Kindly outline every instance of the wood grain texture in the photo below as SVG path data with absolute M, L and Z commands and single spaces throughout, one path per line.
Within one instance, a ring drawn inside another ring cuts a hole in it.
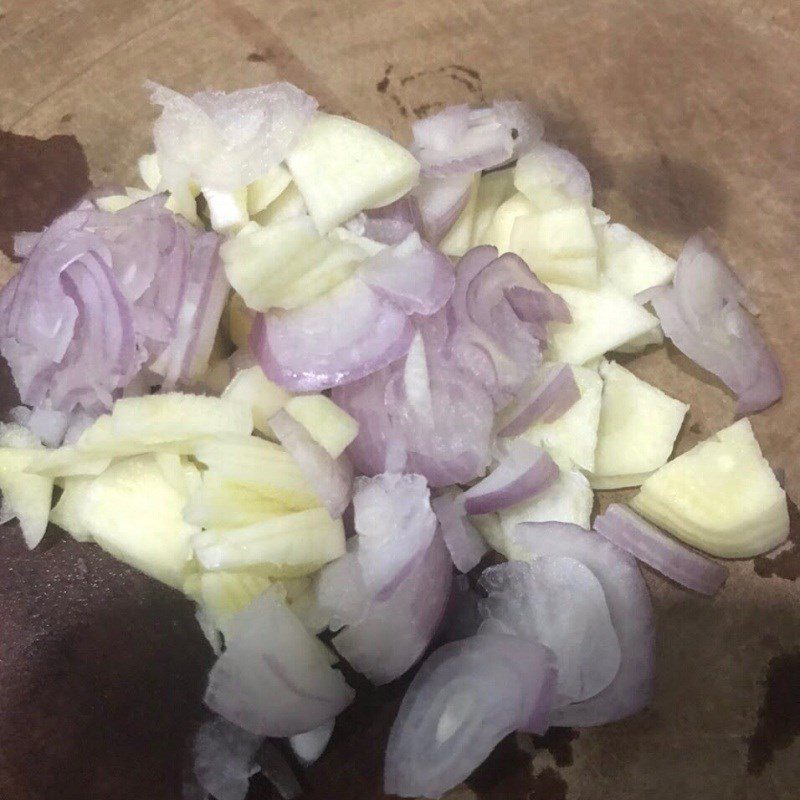
M 788 381 L 785 400 L 753 420 L 768 459 L 785 470 L 789 494 L 800 500 L 800 316 L 797 312 L 800 274 L 800 9 L 793 0 L 556 0 L 390 0 L 6 0 L 0 18 L 0 128 L 43 139 L 69 133 L 83 145 L 95 183 L 133 181 L 135 158 L 149 147 L 153 113 L 141 84 L 148 77 L 185 91 L 208 87 L 230 89 L 286 77 L 318 95 L 325 106 L 406 137 L 412 119 L 448 103 L 506 96 L 530 100 L 543 112 L 549 137 L 575 151 L 593 173 L 598 206 L 675 254 L 688 233 L 710 224 L 762 310 L 760 325 L 774 345 Z M 453 800 L 495 797 L 582 800 L 695 800 L 787 800 L 798 797 L 800 742 L 784 719 L 762 770 L 747 770 L 753 732 L 768 740 L 776 679 L 798 709 L 796 672 L 800 642 L 800 584 L 741 561 L 718 599 L 702 600 L 649 575 L 659 617 L 657 694 L 651 710 L 625 723 L 579 733 L 566 760 L 526 740 L 519 743 L 530 754 L 512 778 L 495 771 L 454 793 Z M 679 450 L 732 421 L 732 397 L 671 348 L 630 359 L 632 370 L 693 406 Z M 378 800 L 375 746 L 359 747 L 358 730 L 340 735 L 335 755 L 348 754 L 347 781 L 338 781 L 340 800 Z M 2 797 L 34 797 L 20 790 Z

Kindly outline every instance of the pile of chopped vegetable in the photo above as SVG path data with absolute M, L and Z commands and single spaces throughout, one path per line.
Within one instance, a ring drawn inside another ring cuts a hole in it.
M 712 596 L 725 583 L 727 568 L 709 557 L 747 558 L 779 546 L 788 536 L 787 497 L 761 452 L 747 418 L 782 396 L 780 368 L 749 314 L 753 307 L 709 232 L 692 236 L 676 261 L 593 206 L 591 176 L 572 154 L 542 140 L 543 125 L 526 105 L 509 101 L 478 109 L 455 105 L 415 124 L 409 149 L 357 121 L 321 112 L 313 99 L 291 84 L 278 83 L 231 93 L 205 91 L 190 97 L 150 84 L 161 113 L 154 127 L 155 152 L 138 160 L 145 188 L 91 195 L 40 233 L 20 233 L 14 241 L 21 268 L 0 293 L 0 352 L 9 364 L 22 401 L 0 431 L 0 482 L 3 520 L 16 516 L 32 549 L 52 523 L 195 599 L 200 623 L 217 653 L 204 700 L 211 714 L 195 741 L 193 796 L 241 800 L 269 752 L 275 784 L 288 798 L 298 787 L 264 739 L 284 736 L 305 765 L 319 757 L 355 693 L 341 668 L 344 662 L 375 684 L 387 684 L 419 666 L 387 741 L 385 791 L 405 797 L 438 797 L 470 775 L 501 739 L 514 731 L 542 733 L 551 725 L 598 726 L 641 711 L 652 696 L 654 631 L 652 606 L 639 561 L 692 591 Z M 662 344 L 665 336 L 736 395 L 738 421 L 670 461 L 689 406 L 637 377 L 613 358 Z M 639 487 L 629 505 L 613 504 L 592 521 L 593 490 Z

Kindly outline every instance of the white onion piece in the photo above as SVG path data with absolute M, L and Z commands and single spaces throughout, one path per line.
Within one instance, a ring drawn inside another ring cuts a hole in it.
M 441 527 L 442 536 L 455 566 L 460 572 L 465 573 L 476 567 L 489 549 L 483 537 L 467 518 L 463 502 L 463 493 L 457 489 L 450 489 L 432 500 L 431 504 Z
M 690 237 L 679 257 L 672 286 L 662 287 L 651 294 L 650 300 L 665 333 L 681 351 L 700 366 L 718 376 L 737 397 L 736 413 L 740 416 L 760 411 L 780 399 L 783 391 L 782 376 L 774 354 L 744 309 L 749 306 L 745 291 L 724 260 L 708 232 Z
M 193 773 L 201 788 L 217 800 L 245 800 L 249 787 L 250 777 L 260 771 L 254 760 L 262 742 L 262 738 L 244 730 L 219 717 L 215 717 L 201 724 L 195 739 L 193 749 Z
M 514 561 L 488 568 L 482 573 L 480 584 L 488 595 L 479 605 L 486 622 L 480 630 L 490 629 L 521 636 L 542 643 L 554 653 L 558 675 L 558 704 L 581 701 L 594 696 L 607 687 L 617 674 L 621 661 L 620 643 L 612 624 L 602 586 L 590 569 L 576 559 L 561 557 L 537 557 L 530 563 Z
M 433 178 L 422 176 L 419 183 L 413 191 L 413 196 L 417 204 L 422 222 L 424 238 L 432 244 L 437 245 L 454 224 L 468 202 L 473 180 L 472 174 L 454 174 L 445 178 Z
M 152 102 L 164 108 L 154 127 L 156 152 L 164 189 L 185 186 L 189 181 L 218 190 L 233 190 L 247 185 L 263 177 L 284 159 L 311 120 L 317 107 L 315 100 L 291 84 L 282 82 L 225 93 L 220 91 L 203 91 L 187 97 L 166 87 L 148 81 Z
M 230 620 L 225 631 L 226 649 L 211 669 L 205 700 L 206 705 L 225 719 L 256 735 L 277 737 L 290 736 L 316 728 L 336 717 L 353 699 L 354 693 L 339 672 L 331 667 L 329 655 L 323 644 L 310 634 L 274 591 L 269 590 Z
M 689 549 L 651 524 L 627 507 L 617 504 L 611 504 L 604 513 L 595 519 L 594 529 L 613 544 L 662 573 L 666 577 L 686 587 L 702 594 L 713 595 L 722 587 L 729 573 L 727 567 Z
M 359 267 L 358 276 L 378 294 L 388 300 L 408 314 L 430 315 L 436 312 L 450 299 L 455 283 L 455 277 L 451 261 L 443 254 L 421 241 L 418 233 L 413 232 L 400 243 L 382 250 Z
M 442 646 L 427 659 L 413 680 L 403 700 L 389 737 L 385 760 L 384 788 L 387 793 L 407 797 L 437 798 L 466 779 L 504 737 L 516 730 L 544 731 L 555 688 L 556 677 L 552 654 L 542 645 L 519 637 L 497 634 L 480 634 L 470 638 Z
M 568 557 L 579 561 L 590 569 L 601 583 L 614 628 L 618 636 L 622 657 L 619 671 L 609 686 L 594 697 L 584 701 L 564 706 L 553 711 L 550 724 L 564 726 L 590 726 L 608 723 L 636 713 L 645 707 L 651 698 L 654 660 L 654 624 L 650 596 L 635 559 L 597 534 L 569 524 L 559 523 L 523 523 L 508 535 L 513 549 L 527 560 L 543 556 Z
M 389 205 L 365 212 L 363 235 L 369 238 L 388 245 L 396 245 L 414 231 L 422 235 L 424 231 L 423 221 L 417 201 L 412 194 L 409 194 Z
M 467 105 L 448 106 L 437 114 L 417 121 L 412 126 L 414 140 L 412 150 L 419 160 L 426 175 L 442 177 L 454 174 L 473 173 L 503 165 L 542 137 L 543 125 L 529 107 L 517 101 L 504 101 L 487 108 L 470 109 Z
M 316 729 L 290 737 L 289 743 L 292 750 L 301 762 L 306 765 L 312 764 L 320 758 L 327 746 L 334 730 L 335 720 L 331 720 Z
M 354 498 L 356 536 L 349 540 L 347 554 L 321 571 L 316 582 L 319 607 L 329 612 L 331 629 L 343 629 L 332 639 L 336 649 L 353 667 L 377 684 L 389 682 L 407 671 L 420 657 L 431 640 L 440 622 L 448 599 L 453 565 L 439 534 L 434 534 L 437 520 L 430 509 L 427 487 L 419 476 L 382 475 L 377 478 L 359 480 Z
M 353 504 L 355 529 L 358 535 L 356 556 L 364 584 L 369 591 L 380 594 L 391 590 L 432 542 L 437 526 L 437 519 L 431 507 L 429 490 L 424 478 L 418 475 L 382 474 L 376 478 L 356 478 Z
M 519 393 L 512 407 L 502 415 L 502 424 L 497 436 L 505 437 L 522 435 L 535 421 L 552 422 L 559 418 L 580 399 L 580 393 L 570 366 L 566 364 L 552 364 L 540 369 L 533 378 Z
M 288 389 L 302 392 L 317 391 L 352 382 L 383 368 L 404 355 L 410 346 L 413 336 L 413 329 L 407 316 L 398 308 L 379 296 L 357 278 L 352 278 L 322 297 L 300 308 L 289 311 L 274 310 L 266 314 L 257 315 L 250 335 L 250 347 L 268 378 Z
M 579 200 L 591 206 L 593 199 L 593 192 L 589 173 L 585 166 L 570 152 L 547 142 L 537 142 L 517 163 L 514 182 L 517 189 L 527 196 L 534 204 L 548 206 L 554 203 L 559 204 L 565 199 Z
M 485 478 L 466 491 L 463 496 L 464 507 L 467 514 L 474 515 L 488 514 L 517 504 L 532 497 L 554 483 L 558 479 L 559 470 L 552 458 L 542 449 L 520 439 L 513 442 L 495 469 Z
M 340 517 L 350 502 L 353 478 L 352 467 L 345 454 L 335 459 L 317 442 L 313 439 L 307 429 L 286 411 L 280 409 L 269 421 L 270 427 L 279 441 L 294 459 L 329 513 L 333 518 Z

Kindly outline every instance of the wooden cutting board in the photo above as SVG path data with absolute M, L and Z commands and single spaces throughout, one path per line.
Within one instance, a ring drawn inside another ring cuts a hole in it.
M 788 492 L 800 500 L 800 289 L 800 5 L 789 0 L 560 0 L 441 0 L 6 0 L 0 7 L 0 246 L 14 229 L 40 226 L 89 184 L 133 182 L 136 157 L 149 149 L 153 111 L 141 86 L 147 77 L 187 92 L 203 88 L 231 89 L 287 78 L 318 97 L 325 108 L 406 136 L 410 122 L 446 104 L 511 96 L 531 101 L 542 111 L 549 138 L 573 150 L 591 169 L 598 206 L 674 254 L 692 231 L 711 225 L 761 309 L 761 325 L 776 350 L 788 383 L 783 402 L 754 419 L 755 430 L 771 463 L 785 470 Z M 732 578 L 717 599 L 703 600 L 650 575 L 658 614 L 657 692 L 651 708 L 630 721 L 593 730 L 551 732 L 544 740 L 510 739 L 452 800 L 674 800 L 759 800 L 800 796 L 800 530 L 789 547 L 775 558 L 732 564 Z M 169 657 L 170 639 L 159 626 L 168 619 L 188 652 L 203 652 L 191 633 L 188 609 L 77 545 L 56 544 L 45 555 L 21 553 L 7 527 L 0 553 L 0 788 L 4 800 L 178 798 L 180 735 L 166 720 L 188 719 L 201 681 L 185 660 Z M 380 756 L 399 689 L 368 698 L 340 724 L 333 748 L 309 777 L 310 797 L 332 800 L 379 800 Z M 732 421 L 733 400 L 720 386 L 670 348 L 631 359 L 632 370 L 693 406 L 680 451 Z M 157 735 L 163 724 L 175 741 L 166 749 L 140 740 Z M 109 715 L 119 706 L 127 716 L 121 729 Z M 112 669 L 90 669 L 92 660 L 111 659 Z M 121 632 L 128 618 L 137 635 L 130 640 Z M 25 692 L 8 675 L 26 675 Z M 81 705 L 69 701 L 81 685 Z

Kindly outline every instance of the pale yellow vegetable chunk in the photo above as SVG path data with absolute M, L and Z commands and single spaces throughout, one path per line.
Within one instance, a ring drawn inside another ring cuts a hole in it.
M 440 243 L 439 249 L 446 254 L 455 257 L 461 257 L 470 249 L 476 208 L 480 175 L 474 175 L 468 201 L 458 218 Z
M 237 372 L 223 392 L 222 397 L 250 407 L 252 411 L 253 420 L 255 429 L 267 435 L 271 435 L 271 430 L 268 419 L 287 404 L 291 397 L 290 393 L 267 378 L 260 366 L 256 365 Z
M 631 504 L 636 511 L 685 542 L 712 555 L 729 558 L 748 558 L 775 548 L 788 538 L 789 520 L 786 495 L 761 451 L 748 419 L 744 418 L 665 465 L 645 480 Z
M 326 450 L 333 458 L 337 458 L 358 435 L 358 422 L 325 395 L 301 395 L 290 399 L 285 405 L 285 410 L 308 430 L 312 438 Z
M 496 212 L 501 204 L 515 193 L 513 182 L 513 168 L 508 168 L 481 175 L 478 191 L 470 245 L 474 246 L 486 243 L 485 238 Z

